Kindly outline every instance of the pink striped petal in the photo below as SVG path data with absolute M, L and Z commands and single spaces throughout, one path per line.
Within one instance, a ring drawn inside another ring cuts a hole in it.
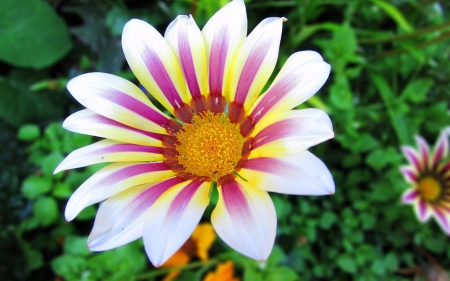
M 418 181 L 418 177 L 417 172 L 416 170 L 409 167 L 401 167 L 400 170 L 401 172 L 404 176 L 406 180 L 407 181 L 411 183 L 417 183 Z
M 435 147 L 432 164 L 434 169 L 435 168 L 436 168 L 441 160 L 448 155 L 448 145 L 449 147 L 448 141 L 448 137 L 445 133 L 441 133 L 441 134 Z
M 69 154 L 58 166 L 55 170 L 55 174 L 61 171 L 70 169 L 77 168 L 99 163 L 112 162 L 129 162 L 152 161 L 163 160 L 166 158 L 162 155 L 168 150 L 160 147 L 147 146 L 143 146 L 115 141 L 106 139 L 76 150 Z
M 433 209 L 435 216 L 436 220 L 444 232 L 448 235 L 450 235 L 450 212 L 447 210 L 446 210 L 439 208 L 435 208 Z
M 416 202 L 419 198 L 419 194 L 420 195 L 417 189 L 413 188 L 414 189 L 409 189 L 405 192 L 404 193 L 401 200 L 402 200 L 403 203 L 412 203 Z
M 172 48 L 172 49 L 180 62 L 187 84 L 189 92 L 193 98 L 192 104 L 197 104 L 202 107 L 200 108 L 193 107 L 197 112 L 206 111 L 206 98 L 201 96 L 205 96 L 209 93 L 208 84 L 208 71 L 205 45 L 202 33 L 191 16 L 186 16 L 178 16 L 168 27 L 165 33 L 164 37 Z
M 267 192 L 258 189 L 241 179 L 237 179 L 224 184 L 218 188 L 219 192 L 219 201 L 211 216 L 211 221 L 216 232 L 222 240 L 235 250 L 246 256 L 259 261 L 263 261 L 267 259 L 271 252 L 274 242 L 276 231 L 277 220 L 274 206 Z
M 186 85 L 181 68 L 178 61 L 171 48 L 158 31 L 144 21 L 133 19 L 125 25 L 122 36 L 122 45 L 126 59 L 130 67 L 140 82 L 169 112 L 174 113 L 176 109 L 182 108 L 185 103 L 189 103 L 190 98 L 186 91 Z
M 444 164 L 440 170 L 440 175 L 445 176 L 443 177 L 447 179 L 448 180 L 449 180 L 450 172 L 450 162 L 448 162 Z
M 421 170 L 427 171 L 430 167 L 429 167 L 431 159 L 430 158 L 430 153 L 429 148 L 427 143 L 422 137 L 418 136 L 416 136 L 416 140 L 419 146 L 419 150 L 421 161 Z
M 130 188 L 111 197 L 101 204 L 96 216 L 93 228 L 88 238 L 88 246 L 91 251 L 102 251 L 114 248 L 128 243 L 142 237 L 145 218 L 145 214 L 157 199 L 168 189 L 182 182 L 182 179 L 175 177 L 156 184 L 145 184 Z
M 245 39 L 247 32 L 247 18 L 245 8 L 244 0 L 234 0 L 217 12 L 206 24 L 202 31 L 206 46 L 209 72 L 209 83 L 210 93 L 209 102 L 210 110 L 214 112 L 223 112 L 225 107 L 225 99 L 229 86 L 228 82 L 231 77 L 231 67 L 239 48 Z
M 154 266 L 159 267 L 173 255 L 186 241 L 191 235 L 202 216 L 209 203 L 209 196 L 210 182 L 188 181 L 171 188 L 164 193 L 154 204 L 147 213 L 145 218 L 144 233 L 144 241 L 145 249 L 150 260 Z
M 263 157 L 279 157 L 299 153 L 304 151 L 310 147 L 333 137 L 334 135 L 331 121 L 326 113 L 318 109 L 304 109 L 298 110 L 286 111 L 270 115 L 270 118 L 266 118 L 257 124 L 252 134 L 254 137 L 250 158 Z
M 171 177 L 175 175 L 163 162 L 154 162 L 152 163 L 114 163 L 107 166 L 98 171 L 80 186 L 73 194 L 70 198 L 66 207 L 65 216 L 67 221 L 74 219 L 78 213 L 86 207 L 106 199 L 131 187 L 143 184 L 157 182 Z
M 243 106 L 247 112 L 248 110 L 260 93 L 272 73 L 277 61 L 282 29 L 282 23 L 285 18 L 267 18 L 260 23 L 248 36 L 239 50 L 233 70 L 233 76 L 231 80 L 231 88 L 229 94 L 229 100 L 237 105 Z
M 402 150 L 404 154 L 408 160 L 413 166 L 413 167 L 416 171 L 420 171 L 421 169 L 421 163 L 416 151 L 411 147 L 407 146 L 402 146 Z
M 300 153 L 288 156 L 275 158 L 255 158 L 247 160 L 243 165 L 243 167 L 238 173 L 252 185 L 266 191 L 297 195 L 327 195 L 334 194 L 335 188 L 333 179 L 328 169 L 321 160 L 308 151 L 305 151 Z
M 415 207 L 416 213 L 418 218 L 422 223 L 427 221 L 431 215 L 431 209 L 425 201 L 419 198 L 420 199 L 416 202 Z
M 78 76 L 68 82 L 67 87 L 69 91 L 82 105 L 95 112 L 108 118 L 132 127 L 147 131 L 158 133 L 165 133 L 170 119 L 156 108 L 139 88 L 132 83 L 120 77 L 104 73 L 89 73 Z
M 64 121 L 62 126 L 66 129 L 73 132 L 95 136 L 114 140 L 124 142 L 143 145 L 154 146 L 162 146 L 162 141 L 165 135 L 145 131 L 130 127 L 97 114 L 87 109 L 76 112 L 71 115 Z
M 322 58 L 318 53 L 311 51 L 302 51 L 291 55 L 267 91 L 257 99 L 255 103 L 250 110 L 250 118 L 256 123 L 269 113 L 289 110 L 308 99 L 320 89 L 328 77 L 330 70 L 330 66 L 324 62 Z

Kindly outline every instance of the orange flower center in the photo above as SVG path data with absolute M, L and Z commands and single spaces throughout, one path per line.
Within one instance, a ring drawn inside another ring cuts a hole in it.
M 441 194 L 442 190 L 442 188 L 441 184 L 436 178 L 428 176 L 421 179 L 418 184 L 418 188 L 421 195 L 424 200 L 428 201 L 432 201 L 436 200 Z
M 223 113 L 217 114 L 207 111 L 194 116 L 191 123 L 186 123 L 178 133 L 177 137 L 179 144 L 175 147 L 179 153 L 178 160 L 185 168 L 187 172 L 199 176 L 208 177 L 214 180 L 233 172 L 237 164 L 241 157 L 244 140 L 239 131 L 239 126 L 231 123 L 228 117 Z

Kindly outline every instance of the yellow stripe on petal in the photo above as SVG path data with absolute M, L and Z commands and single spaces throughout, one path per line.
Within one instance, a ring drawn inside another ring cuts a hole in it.
M 64 121 L 62 126 L 66 129 L 73 132 L 95 136 L 114 140 L 124 142 L 135 144 L 151 146 L 163 146 L 162 141 L 162 135 L 133 128 L 97 114 L 87 109 L 76 112 L 71 115 Z
M 283 111 L 271 114 L 257 123 L 254 130 L 251 135 L 254 138 L 250 158 L 261 157 L 278 157 L 295 154 L 304 151 L 310 147 L 333 137 L 334 135 L 331 121 L 327 114 L 323 111 L 318 109 L 305 109 L 301 110 L 297 110 Z
M 140 89 L 132 83 L 120 77 L 104 73 L 89 73 L 78 76 L 68 82 L 67 87 L 69 91 L 82 105 L 95 112 L 106 117 L 132 127 L 147 131 L 158 133 L 166 133 L 165 126 L 170 121 L 168 117 L 157 109 Z
M 109 198 L 101 204 L 96 216 L 93 228 L 88 238 L 88 246 L 91 251 L 102 251 L 114 248 L 130 242 L 142 236 L 145 219 L 145 214 L 157 199 L 167 190 L 184 180 L 174 177 L 155 184 L 144 184 L 129 188 Z
M 125 56 L 131 69 L 141 83 L 151 95 L 153 95 L 169 112 L 174 113 L 174 109 L 181 107 L 183 103 L 189 103 L 190 97 L 186 91 L 186 83 L 179 63 L 171 48 L 158 31 L 150 25 L 141 20 L 133 19 L 125 25 L 122 37 L 122 44 Z
M 69 154 L 58 166 L 55 170 L 55 174 L 61 171 L 70 169 L 77 168 L 99 163 L 112 162 L 132 162 L 151 161 L 164 160 L 165 158 L 163 155 L 164 149 L 160 147 L 144 146 L 120 142 L 106 139 L 76 150 Z
M 298 195 L 329 195 L 335 193 L 335 185 L 330 172 L 323 162 L 309 151 L 306 151 L 292 155 L 283 157 L 272 158 L 268 157 L 264 157 L 248 159 L 243 165 L 242 169 L 239 170 L 239 175 L 246 179 L 251 185 L 270 192 Z
M 283 18 L 267 18 L 260 23 L 248 36 L 239 50 L 232 73 L 231 86 L 229 94 L 229 101 L 242 105 L 247 112 L 258 96 L 272 73 L 277 61 L 281 36 Z
M 229 86 L 229 82 L 232 76 L 231 69 L 233 61 L 239 48 L 245 39 L 247 32 L 247 19 L 244 0 L 234 0 L 217 12 L 206 24 L 202 31 L 205 42 L 207 52 L 209 73 L 209 85 L 211 94 L 215 97 L 222 95 L 226 97 Z
M 289 110 L 308 99 L 318 91 L 326 81 L 330 72 L 330 68 L 329 64 L 325 63 L 322 58 L 318 53 L 311 51 L 302 51 L 291 55 L 267 91 L 258 98 L 249 111 L 250 117 L 254 123 L 258 123 L 265 116 L 270 113 L 285 111 Z
M 164 37 L 171 47 L 178 59 L 182 68 L 187 84 L 187 89 L 193 98 L 200 98 L 202 95 L 205 96 L 209 93 L 208 84 L 208 73 L 206 51 L 205 45 L 202 33 L 192 17 L 181 15 L 176 18 L 168 27 L 165 33 Z
M 65 215 L 67 221 L 72 220 L 81 210 L 90 205 L 97 203 L 125 190 L 131 187 L 136 186 L 141 184 L 157 182 L 171 177 L 175 175 L 163 162 L 153 162 L 151 163 L 114 163 L 107 166 L 98 171 L 79 187 L 70 198 L 66 207 Z

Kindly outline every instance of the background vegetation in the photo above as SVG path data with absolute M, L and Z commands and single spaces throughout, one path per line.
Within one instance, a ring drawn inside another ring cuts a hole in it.
M 284 24 L 280 55 L 275 73 L 279 70 L 290 54 L 300 50 L 317 50 L 332 67 L 332 73 L 326 84 L 315 97 L 299 107 L 317 107 L 327 111 L 333 122 L 336 138 L 312 149 L 332 170 L 336 185 L 336 194 L 328 197 L 300 197 L 271 194 L 277 210 L 278 226 L 276 245 L 270 258 L 264 266 L 237 254 L 218 239 L 210 250 L 211 259 L 206 264 L 193 259 L 177 280 L 199 280 L 220 261 L 230 260 L 234 261 L 235 273 L 243 281 L 274 280 L 407 280 L 439 280 L 450 267 L 449 239 L 433 221 L 423 225 L 418 222 L 411 207 L 400 204 L 399 198 L 407 186 L 398 170 L 406 161 L 398 148 L 403 144 L 413 144 L 414 134 L 424 135 L 430 143 L 434 143 L 441 128 L 449 125 L 450 69 L 450 5 L 448 1 L 424 0 L 288 0 L 284 1 L 246 0 L 250 31 L 262 19 L 269 16 L 284 16 L 290 20 Z M 126 64 L 120 42 L 123 25 L 131 18 L 139 18 L 147 21 L 163 33 L 167 25 L 179 14 L 192 14 L 200 27 L 228 0 L 133 1 L 117 0 L 90 1 L 86 0 L 1 0 L 0 5 L 0 174 L 0 275 L 2 280 L 159 280 L 167 271 L 152 268 L 139 241 L 104 253 L 90 253 L 86 247 L 86 238 L 92 226 L 97 206 L 89 207 L 70 223 L 65 222 L 62 215 L 67 199 L 76 188 L 99 167 L 93 167 L 52 175 L 52 171 L 68 152 L 94 141 L 92 137 L 67 132 L 60 127 L 64 117 L 82 108 L 67 92 L 65 85 L 68 80 L 82 73 L 96 71 L 114 73 L 138 83 Z M 209 222 L 210 206 L 202 220 Z

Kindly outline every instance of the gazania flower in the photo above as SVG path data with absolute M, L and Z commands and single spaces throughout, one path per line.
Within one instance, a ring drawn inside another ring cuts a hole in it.
M 450 236 L 450 161 L 448 153 L 448 133 L 442 131 L 441 135 L 436 144 L 433 153 L 430 152 L 428 145 L 424 139 L 420 137 L 416 138 L 418 145 L 418 151 L 412 148 L 407 146 L 402 147 L 403 152 L 410 163 L 410 165 L 401 168 L 401 171 L 408 182 L 412 184 L 411 188 L 406 191 L 402 198 L 402 202 L 414 205 L 417 216 L 421 222 L 425 222 L 433 215 L 437 222 L 446 233 Z
M 258 97 L 276 64 L 284 18 L 266 18 L 247 36 L 247 21 L 243 0 L 236 0 L 229 3 L 212 17 L 201 32 L 191 17 L 179 16 L 168 27 L 163 38 L 151 25 L 139 20 L 131 20 L 124 27 L 122 43 L 126 59 L 140 83 L 168 112 L 159 111 L 136 85 L 119 77 L 102 73 L 89 73 L 74 78 L 67 85 L 69 91 L 86 109 L 75 113 L 64 120 L 63 127 L 71 131 L 100 137 L 105 139 L 71 153 L 57 168 L 55 172 L 102 162 L 114 162 L 96 173 L 78 188 L 70 198 L 64 215 L 69 222 L 85 207 L 103 201 L 98 211 L 92 231 L 88 239 L 88 247 L 95 252 L 114 248 L 143 236 L 146 253 L 154 266 L 160 266 L 182 246 L 195 228 L 209 202 L 209 195 L 214 182 L 218 185 L 219 199 L 211 218 L 214 229 L 221 239 L 236 251 L 257 260 L 266 260 L 272 249 L 276 232 L 276 218 L 274 206 L 267 191 L 301 195 L 321 195 L 334 193 L 334 184 L 330 173 L 322 161 L 306 150 L 310 147 L 333 137 L 331 121 L 323 111 L 315 109 L 290 110 L 309 98 L 323 85 L 329 74 L 330 68 L 315 51 L 296 52 L 287 61 L 267 91 Z

